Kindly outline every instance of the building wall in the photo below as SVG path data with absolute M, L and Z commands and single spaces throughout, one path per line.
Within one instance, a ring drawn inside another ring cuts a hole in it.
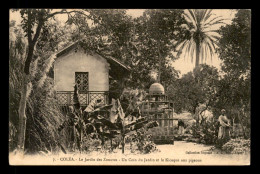
M 58 91 L 72 91 L 74 90 L 75 80 L 75 72 L 88 72 L 89 74 L 89 91 L 108 91 L 109 89 L 109 64 L 108 64 L 106 59 L 101 57 L 100 56 L 95 54 L 93 55 L 88 54 L 84 53 L 84 51 L 80 49 L 76 52 L 72 50 L 68 53 L 57 58 L 56 59 L 54 65 L 54 78 L 55 90 Z

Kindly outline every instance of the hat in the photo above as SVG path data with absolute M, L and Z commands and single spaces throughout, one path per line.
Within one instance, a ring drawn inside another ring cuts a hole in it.
M 221 112 L 225 112 L 225 109 L 222 109 Z

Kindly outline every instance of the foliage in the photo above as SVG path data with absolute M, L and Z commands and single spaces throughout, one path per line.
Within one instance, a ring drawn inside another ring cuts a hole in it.
M 240 9 L 242 10 L 237 10 L 235 17 L 232 21 L 232 23 L 221 28 L 219 32 L 221 36 L 220 40 L 218 45 L 219 49 L 217 49 L 220 58 L 223 62 L 222 69 L 225 73 L 224 77 L 220 81 L 218 88 L 217 95 L 217 99 L 215 102 L 215 113 L 221 108 L 225 108 L 227 111 L 230 119 L 239 118 L 239 120 L 246 129 L 244 132 L 250 132 L 250 110 L 251 100 L 250 102 L 251 94 L 251 14 L 250 10 Z
M 232 139 L 228 142 L 222 146 L 222 150 L 227 153 L 235 154 L 239 154 L 250 153 L 250 140 L 248 140 L 240 138 L 235 138 L 237 139 Z
M 125 88 L 120 97 L 121 104 L 124 111 L 125 111 L 126 115 L 131 115 L 136 117 L 140 116 L 140 108 L 139 107 L 142 102 L 147 94 L 146 93 L 145 91 L 140 89 L 136 89 L 134 90 L 129 88 Z M 137 112 L 139 115 L 133 115 Z
M 180 40 L 184 35 L 184 30 L 182 25 L 185 21 L 182 15 L 184 10 L 172 10 L 169 9 L 165 10 L 146 10 L 144 14 L 135 20 L 136 44 L 138 49 L 138 53 L 132 61 L 132 66 L 133 71 L 132 76 L 133 79 L 141 79 L 137 81 L 138 87 L 140 83 L 144 83 L 139 87 L 148 88 L 154 80 L 151 78 L 150 73 L 154 71 L 157 72 L 158 76 L 156 80 L 159 80 L 167 88 L 171 82 L 172 82 L 178 77 L 178 73 L 174 68 L 170 66 L 170 62 L 177 59 L 173 55 L 172 51 L 175 47 L 176 42 Z M 136 85 L 136 80 L 134 84 Z
M 205 104 L 207 109 L 208 106 L 212 106 L 212 103 L 215 99 L 216 87 L 217 89 L 219 75 L 217 70 L 215 67 L 204 64 L 199 65 L 201 66 L 196 67 L 193 71 L 183 75 L 183 77 L 179 79 L 168 88 L 168 89 L 170 93 L 169 97 L 173 102 L 175 111 L 178 113 L 183 112 L 181 111 L 186 110 L 194 114 L 195 114 L 196 110 L 197 107 L 201 104 Z
M 27 122 L 26 135 L 25 146 L 28 152 L 49 151 L 58 151 L 60 140 L 60 135 L 57 130 L 57 125 L 61 123 L 64 118 L 62 114 L 59 109 L 58 103 L 54 98 L 54 91 L 52 85 L 53 83 L 51 78 L 47 78 L 42 88 L 33 90 L 32 93 L 28 99 L 27 106 L 28 104 L 27 113 L 26 112 L 28 118 Z
M 99 149 L 97 148 L 101 146 L 101 140 L 97 138 L 93 138 L 88 135 L 83 137 L 82 150 L 85 152 L 91 152 L 96 150 L 96 151 Z
M 110 151 L 113 151 L 114 146 L 113 143 L 113 139 L 118 137 L 119 134 L 121 138 L 122 153 L 124 153 L 125 140 L 125 136 L 129 133 L 144 128 L 149 129 L 158 126 L 157 122 L 149 121 L 144 118 L 136 118 L 140 115 L 131 115 L 132 111 L 136 109 L 138 101 L 137 99 L 138 97 L 134 95 L 132 99 L 137 98 L 130 102 L 125 113 L 122 108 L 119 99 L 114 104 L 110 105 L 103 105 L 96 100 L 92 100 L 89 105 L 85 109 L 81 107 L 78 98 L 78 88 L 76 84 L 74 88 L 73 103 L 73 108 L 69 109 L 68 116 L 69 114 L 69 119 L 64 121 L 58 128 L 59 131 L 63 130 L 67 126 L 71 126 L 75 132 L 75 136 L 70 140 L 76 143 L 77 149 L 81 152 L 86 152 L 93 148 L 93 142 L 97 143 L 99 139 L 99 141 L 102 149 L 104 150 L 107 148 L 106 141 L 110 139 Z M 113 122 L 110 118 L 113 112 L 117 113 Z M 144 147 L 146 151 L 150 151 L 151 146 L 148 144 Z M 135 120 L 129 123 L 129 117 L 134 118 L 135 116 Z M 134 94 L 134 92 L 131 93 Z
M 191 58 L 191 62 L 193 62 L 194 54 L 194 52 L 196 56 L 195 65 L 196 67 L 206 59 L 210 56 L 212 59 L 212 55 L 215 53 L 216 41 L 219 37 L 216 34 L 216 30 L 213 30 L 214 26 L 218 24 L 223 24 L 224 19 L 223 19 L 219 16 L 217 16 L 217 17 L 213 15 L 212 10 L 202 9 L 196 9 L 192 10 L 188 9 L 186 13 L 184 13 L 185 18 L 187 21 L 186 25 L 185 25 L 187 29 L 186 32 L 185 39 L 181 41 L 178 45 L 178 52 L 177 56 L 178 56 L 183 52 L 181 51 L 185 51 L 185 56 L 187 51 L 189 54 Z
M 26 131 L 26 147 L 30 152 L 42 150 L 51 151 L 58 147 L 60 134 L 56 129 L 56 125 L 60 124 L 64 117 L 61 113 L 54 98 L 53 82 L 51 70 L 54 59 L 53 53 L 72 42 L 81 40 L 81 44 L 85 50 L 94 50 L 106 55 L 112 55 L 132 68 L 131 77 L 125 82 L 129 89 L 140 89 L 135 93 L 121 97 L 122 106 L 125 116 L 137 117 L 133 113 L 144 94 L 143 89 L 147 89 L 156 79 L 152 78 L 151 73 L 157 71 L 160 81 L 170 93 L 170 97 L 174 102 L 174 108 L 177 113 L 186 110 L 196 114 L 196 108 L 201 104 L 205 104 L 206 108 L 210 107 L 216 117 L 220 110 L 225 108 L 230 119 L 238 117 L 246 132 L 250 132 L 251 65 L 251 22 L 251 15 L 249 10 L 239 10 L 231 24 L 220 28 L 219 33 L 221 37 L 217 48 L 220 58 L 223 62 L 222 69 L 225 73 L 221 79 L 216 69 L 207 65 L 198 66 L 178 80 L 178 73 L 169 63 L 179 58 L 172 55 L 172 50 L 176 50 L 179 42 L 183 44 L 181 50 L 186 48 L 193 55 L 195 45 L 200 46 L 201 61 L 207 58 L 209 53 L 213 53 L 216 36 L 212 34 L 216 31 L 202 30 L 223 21 L 217 17 L 213 17 L 210 10 L 188 10 L 189 14 L 184 14 L 184 10 L 146 10 L 142 16 L 134 19 L 126 14 L 126 10 L 122 9 L 104 10 L 98 10 L 94 9 L 69 11 L 65 10 L 54 12 L 50 9 L 21 9 L 20 13 L 22 18 L 21 26 L 17 26 L 14 21 L 10 21 L 9 62 L 9 98 L 10 146 L 13 150 L 16 146 L 16 131 L 18 127 L 18 109 L 21 96 L 20 91 L 22 87 L 23 71 L 30 74 L 29 90 L 26 113 L 28 124 Z M 82 137 L 83 146 L 79 146 L 80 149 L 90 149 L 90 142 L 103 144 L 105 140 L 114 136 L 112 129 L 103 125 L 108 124 L 106 115 L 97 114 L 96 110 L 92 117 L 96 131 L 100 130 L 95 123 L 102 124 L 102 131 L 98 132 L 99 139 Z M 208 123 L 202 127 L 197 127 L 193 134 L 200 137 L 206 143 L 215 143 L 215 135 L 213 129 L 216 123 Z M 55 18 L 56 14 L 68 14 L 68 19 L 64 27 Z M 119 92 L 115 98 L 119 98 L 120 94 L 123 89 L 118 82 L 113 82 L 113 90 Z M 86 132 L 88 128 L 81 124 L 81 131 Z M 145 143 L 141 143 L 140 147 L 144 153 Z M 148 143 L 147 149 L 153 146 Z M 123 123 L 119 120 L 117 126 Z
M 23 37 L 23 35 L 21 29 L 16 24 L 13 20 L 10 24 L 10 28 L 9 53 L 9 119 L 10 125 L 12 125 L 16 131 L 17 129 L 18 131 L 18 111 L 19 105 L 20 93 L 22 74 L 22 68 L 23 66 L 22 61 L 24 60 L 24 56 L 26 51 L 26 46 L 27 44 Z M 13 133 L 10 129 L 9 136 L 13 137 L 11 142 L 10 140 L 9 145 L 11 152 L 16 147 L 17 143 L 17 133 L 15 137 Z
M 198 142 L 205 144 L 215 144 L 217 143 L 218 133 L 218 122 L 216 121 L 211 122 L 203 120 L 201 124 L 199 126 L 195 125 L 192 125 L 191 129 L 193 137 L 198 139 Z
M 173 91 L 171 97 L 174 102 L 175 111 L 180 112 L 183 110 L 187 110 L 196 114 L 200 114 L 195 112 L 197 107 L 201 104 L 205 104 L 205 109 L 210 108 L 210 109 L 215 117 L 219 116 L 222 108 L 226 109 L 228 118 L 232 121 L 235 120 L 243 125 L 244 136 L 247 138 L 250 137 L 250 107 L 251 85 L 251 74 L 250 69 L 251 62 L 250 47 L 250 11 L 246 10 L 238 10 L 237 14 L 230 25 L 227 25 L 221 28 L 219 33 L 221 37 L 218 44 L 219 48 L 217 50 L 222 61 L 223 59 L 222 69 L 224 72 L 223 76 L 218 75 L 217 69 L 207 67 L 195 68 L 193 72 L 187 73 L 170 88 Z
M 15 81 L 17 74 L 22 76 L 23 72 L 30 75 L 29 85 L 31 84 L 30 88 L 28 89 L 31 93 L 27 99 L 28 108 L 26 110 L 29 125 L 26 130 L 26 148 L 32 151 L 36 151 L 40 149 L 45 149 L 52 150 L 53 145 L 58 143 L 53 142 L 57 133 L 51 124 L 59 124 L 61 116 L 53 98 L 54 94 L 52 89 L 53 81 L 47 76 L 51 76 L 51 70 L 54 59 L 53 52 L 66 45 L 71 41 L 75 41 L 81 38 L 84 48 L 102 52 L 117 57 L 122 58 L 123 61 L 127 62 L 129 57 L 136 55 L 136 52 L 133 40 L 133 21 L 130 17 L 126 15 L 125 10 L 74 10 L 72 11 L 62 10 L 54 12 L 52 9 L 23 9 L 21 10 L 14 10 L 20 12 L 22 18 L 21 25 L 27 39 L 26 44 L 19 44 L 23 38 L 23 34 L 21 31 L 15 42 L 10 42 L 9 47 L 12 49 L 15 43 L 15 49 L 12 53 L 16 56 L 18 51 L 22 58 L 21 62 L 15 59 L 12 64 L 14 73 L 10 73 L 13 86 L 11 89 L 17 88 L 17 90 L 12 91 L 10 103 L 13 107 L 18 107 L 18 100 L 20 99 L 19 92 L 21 88 L 18 84 L 19 80 Z M 61 26 L 59 22 L 55 19 L 56 14 L 68 14 L 67 26 Z M 14 108 L 11 112 L 17 112 L 18 108 Z M 93 21 L 92 25 L 89 25 L 89 20 Z M 51 111 L 46 111 L 48 105 Z M 21 64 L 15 68 L 14 67 L 17 63 Z M 48 115 L 57 115 L 55 118 Z M 30 148 L 31 145 L 36 147 L 33 149 Z M 15 23 L 10 23 L 11 27 Z M 72 26 L 73 24 L 77 26 L 76 28 Z M 15 116 L 15 113 L 9 114 Z M 51 107 L 47 103 L 52 104 Z M 12 61 L 11 56 L 9 61 Z M 34 141 L 33 144 L 29 142 Z
M 101 53 L 104 55 L 109 55 L 118 59 L 127 65 L 131 68 L 131 77 L 126 81 L 127 86 L 141 89 L 148 88 L 154 80 L 150 75 L 152 71 L 159 71 L 159 63 L 161 66 L 160 70 L 162 83 L 165 83 L 166 87 L 173 80 L 177 78 L 179 72 L 169 65 L 171 60 L 176 59 L 172 54 L 172 50 L 175 46 L 175 42 L 183 36 L 183 29 L 180 25 L 185 21 L 182 16 L 183 10 L 146 10 L 143 16 L 134 19 L 126 14 L 126 10 L 122 9 L 105 10 L 91 9 L 87 10 L 89 14 L 88 16 L 93 25 L 89 26 L 85 20 L 81 20 L 81 23 L 77 26 L 80 30 L 79 37 L 82 41 L 82 45 L 86 50 L 91 49 Z M 90 27 L 84 27 L 85 25 Z
M 156 145 L 151 141 L 151 135 L 146 134 L 145 131 L 146 133 L 145 129 L 140 129 L 136 131 L 137 132 L 128 136 L 128 140 L 130 143 L 131 152 L 135 153 L 137 149 L 140 153 L 148 154 L 146 153 L 151 153 L 157 151 Z
M 18 128 L 18 117 L 17 119 L 18 111 L 18 106 L 20 95 L 19 89 L 21 88 L 22 70 L 23 65 L 22 62 L 24 59 L 24 54 L 26 51 L 26 42 L 23 38 L 23 35 L 21 30 L 17 25 L 16 27 L 15 21 L 12 21 L 10 25 L 10 34 L 9 47 L 9 120 L 14 126 L 14 127 Z
M 51 55 L 54 51 L 47 44 L 42 47 L 38 47 L 33 58 L 30 70 L 30 88 L 28 89 L 30 92 L 27 98 L 27 110 L 26 108 L 27 123 L 25 145 L 26 152 L 53 151 L 57 150 L 60 135 L 57 134 L 56 125 L 60 123 L 63 118 L 57 105 L 57 101 L 54 99 L 53 80 L 49 76 L 49 72 L 53 62 L 53 58 Z M 22 83 L 22 77 L 26 54 L 28 53 L 28 42 L 25 40 L 23 31 L 21 26 L 15 24 L 15 22 L 11 22 L 10 31 L 12 35 L 9 44 L 9 52 L 10 50 L 9 59 L 9 85 L 9 120 L 16 130 L 18 130 L 18 112 L 21 95 L 20 91 Z M 17 145 L 17 133 L 12 143 L 10 143 L 11 149 L 9 150 L 14 150 Z M 60 32 L 57 30 L 53 35 Z M 58 37 L 60 41 L 63 37 Z M 48 29 L 52 29 L 53 25 Z M 42 36 L 40 36 L 40 42 Z M 55 26 L 58 28 L 59 25 Z
M 250 112 L 251 81 L 251 28 L 250 24 L 251 15 L 249 10 L 238 10 L 236 15 L 231 24 L 221 28 L 220 33 L 222 37 L 219 42 L 219 47 L 218 51 L 220 55 L 220 59 L 223 60 L 223 64 L 222 69 L 226 74 L 221 82 L 222 87 L 219 93 L 220 99 L 224 105 L 228 105 L 230 107 L 240 108 L 246 112 Z
M 219 47 L 218 51 L 220 59 L 224 62 L 222 67 L 223 71 L 237 77 L 244 75 L 248 78 L 250 73 L 251 67 L 251 10 L 242 9 L 237 11 L 237 13 L 231 24 L 221 27 L 220 32 L 221 38 L 218 45 Z
M 13 151 L 15 149 L 16 139 L 17 134 L 17 130 L 13 124 L 13 123 L 9 121 L 9 141 L 8 139 L 9 145 L 9 151 Z

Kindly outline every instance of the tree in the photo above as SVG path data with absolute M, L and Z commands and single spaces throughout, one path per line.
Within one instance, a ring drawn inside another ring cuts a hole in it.
M 64 13 L 69 14 L 74 12 L 76 11 L 72 11 L 68 12 L 65 10 L 58 11 L 54 12 L 53 13 L 51 9 L 24 9 L 20 10 L 13 10 L 15 11 L 19 11 L 21 15 L 22 18 L 21 25 L 25 34 L 25 36 L 27 39 L 27 49 L 25 61 L 23 65 L 23 69 L 21 89 L 21 94 L 19 108 L 19 118 L 18 141 L 18 151 L 22 153 L 24 152 L 25 137 L 26 127 L 26 119 L 27 121 L 26 112 L 26 102 L 29 95 L 31 91 L 31 87 L 30 74 L 31 74 L 30 67 L 32 62 L 35 58 L 36 57 L 35 52 L 35 48 L 40 37 L 42 37 L 42 32 L 45 25 L 48 20 L 53 19 L 56 14 L 62 14 Z
M 18 127 L 19 123 L 18 122 L 19 120 L 17 116 L 19 115 L 18 111 L 20 94 L 21 85 L 22 71 L 23 66 L 22 61 L 24 58 L 26 50 L 26 42 L 23 36 L 23 34 L 22 29 L 16 26 L 16 22 L 11 20 L 10 24 L 9 47 L 9 123 L 13 125 L 15 129 L 14 130 L 16 131 L 13 131 L 12 139 L 10 139 L 10 150 L 12 150 L 16 147 L 17 143 L 17 139 Z
M 81 38 L 85 38 L 84 43 L 86 49 L 90 48 L 90 47 L 104 55 L 109 55 L 115 57 L 120 60 L 131 68 L 131 77 L 127 80 L 126 84 L 128 87 L 139 88 L 143 89 L 148 88 L 153 81 L 152 77 L 150 75 L 151 71 L 160 69 L 163 82 L 168 83 L 168 79 L 176 79 L 178 72 L 168 64 L 175 59 L 171 52 L 174 47 L 174 42 L 177 42 L 183 35 L 183 29 L 180 24 L 184 23 L 184 19 L 181 15 L 183 11 L 181 10 L 146 10 L 143 16 L 134 19 L 130 16 L 127 15 L 126 10 L 121 9 L 105 10 L 100 10 L 92 9 L 88 10 L 90 18 L 93 22 L 93 26 L 89 28 L 84 27 L 85 23 L 81 22 L 79 26 L 81 29 Z M 160 52 L 160 58 L 158 57 Z M 158 47 L 160 43 L 160 48 Z
M 219 34 L 221 35 L 218 46 L 220 48 L 216 50 L 219 52 L 219 57 L 223 62 L 222 70 L 227 73 L 241 78 L 244 75 L 247 79 L 250 75 L 251 65 L 251 14 L 250 10 L 238 10 L 236 15 L 231 24 L 220 28 Z
M 187 13 L 183 13 L 187 21 L 187 24 L 185 25 L 187 29 L 186 31 L 186 35 L 185 39 L 178 43 L 178 51 L 177 56 L 180 56 L 184 50 L 185 52 L 185 56 L 187 51 L 191 57 L 191 61 L 193 62 L 194 52 L 196 56 L 195 63 L 195 67 L 198 67 L 199 64 L 203 62 L 203 60 L 207 58 L 209 54 L 212 59 L 212 55 L 215 53 L 216 44 L 216 40 L 219 37 L 213 34 L 216 34 L 216 30 L 213 30 L 214 26 L 218 24 L 223 24 L 224 18 L 223 20 L 220 16 L 214 17 L 213 18 L 212 10 L 200 9 L 196 9 L 194 10 L 187 10 Z
M 18 141 L 18 150 L 22 152 L 23 154 L 24 148 L 25 139 L 26 123 L 26 115 L 25 111 L 26 107 L 26 102 L 28 95 L 30 92 L 30 86 L 31 84 L 29 80 L 30 66 L 31 63 L 33 58 L 35 45 L 40 35 L 40 33 L 46 19 L 45 18 L 47 12 L 44 10 L 21 10 L 22 22 L 22 26 L 26 34 L 28 41 L 28 52 L 25 60 L 23 77 L 21 91 L 21 97 L 19 107 L 19 120 Z M 36 25 L 36 31 L 34 35 L 35 36 L 32 36 L 33 32 L 33 30 Z
M 173 84 L 171 85 L 169 89 L 170 93 L 169 98 L 173 101 L 174 105 L 175 111 L 179 113 L 184 110 L 186 110 L 194 114 L 196 113 L 196 110 L 200 104 L 204 104 L 206 106 L 205 109 L 209 108 L 208 107 L 213 105 L 217 91 L 218 79 L 219 77 L 217 69 L 215 67 L 204 64 L 201 64 L 192 71 L 194 72 L 190 72 L 184 75 Z
M 221 37 L 219 41 L 217 52 L 219 53 L 219 57 L 223 62 L 221 69 L 225 72 L 224 76 L 220 81 L 218 95 L 215 108 L 219 110 L 222 108 L 226 108 L 227 111 L 231 118 L 239 117 L 239 122 L 250 130 L 250 108 L 251 100 L 250 102 L 251 94 L 251 14 L 250 10 L 240 9 L 242 10 L 238 10 L 231 24 L 225 26 L 220 29 L 219 33 Z
M 184 10 L 169 10 L 171 9 L 163 10 L 157 10 L 146 10 L 143 15 L 136 19 L 137 45 L 138 50 L 139 54 L 136 58 L 138 62 L 138 67 L 141 72 L 145 70 L 147 75 L 153 70 L 157 71 L 158 75 L 157 81 L 162 83 L 166 82 L 170 79 L 175 79 L 178 73 L 175 69 L 168 66 L 171 61 L 176 60 L 176 57 L 173 56 L 172 51 L 175 47 L 175 43 L 182 39 L 184 35 L 184 29 L 182 25 L 185 21 L 182 15 Z M 145 67 L 141 67 L 145 65 L 149 65 Z
M 21 81 L 21 92 L 19 108 L 18 150 L 22 152 L 24 151 L 26 128 L 26 119 L 27 121 L 26 113 L 28 109 L 26 107 L 29 95 L 32 89 L 34 90 L 38 90 L 38 86 L 42 86 L 45 79 L 49 80 L 51 79 L 46 78 L 46 74 L 52 64 L 53 58 L 48 59 L 47 57 L 49 56 L 59 48 L 61 42 L 60 38 L 64 34 L 62 31 L 56 32 L 57 29 L 56 24 L 49 22 L 58 14 L 67 14 L 68 16 L 67 24 L 72 24 L 76 26 L 75 30 L 72 33 L 72 41 L 76 41 L 80 38 L 87 51 L 89 49 L 97 51 L 108 52 L 107 50 L 114 50 L 108 54 L 122 58 L 123 61 L 127 61 L 132 60 L 126 58 L 133 56 L 135 48 L 131 41 L 133 37 L 131 33 L 133 31 L 131 25 L 132 21 L 129 17 L 125 15 L 125 10 L 74 10 L 66 11 L 68 10 L 34 9 L 23 9 L 21 10 L 15 10 L 20 12 L 22 18 L 21 25 L 27 39 L 27 51 L 25 56 L 26 58 L 21 61 L 22 72 L 21 77 L 23 77 Z M 43 76 L 30 66 L 39 65 L 43 64 L 44 76 Z M 92 26 L 88 25 L 89 20 L 93 22 Z M 13 43 L 10 41 L 10 48 Z M 34 81 L 32 81 L 32 76 L 34 76 Z M 35 94 L 35 98 L 40 97 Z M 45 59 L 47 63 L 45 68 Z M 16 54 L 17 50 L 13 52 Z
M 26 104 L 27 105 L 26 109 L 27 125 L 25 129 L 25 144 L 26 152 L 30 153 L 33 152 L 45 151 L 45 152 L 54 150 L 57 146 L 56 144 L 59 140 L 55 126 L 63 119 L 63 117 L 60 112 L 54 97 L 53 80 L 50 73 L 50 69 L 54 60 L 53 54 L 53 50 L 57 49 L 59 44 L 64 38 L 64 33 L 61 32 L 64 28 L 55 21 L 48 21 L 43 28 L 45 28 L 52 31 L 52 33 L 45 32 L 40 35 L 34 53 L 34 58 L 31 64 L 30 71 L 30 79 L 31 84 L 29 89 L 30 93 L 27 97 Z M 24 36 L 23 30 L 20 25 L 15 24 L 15 21 L 10 21 L 10 33 L 9 76 L 10 74 L 9 81 L 9 120 L 15 129 L 15 135 L 10 143 L 10 152 L 17 148 L 17 131 L 19 127 L 19 101 L 21 97 L 21 93 L 22 78 L 27 45 L 26 39 Z M 48 38 L 44 37 L 48 36 Z M 58 37 L 58 39 L 54 38 Z

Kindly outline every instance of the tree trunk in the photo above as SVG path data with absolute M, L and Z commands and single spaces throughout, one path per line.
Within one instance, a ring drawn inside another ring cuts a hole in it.
M 246 136 L 246 132 L 245 132 L 242 120 L 240 116 L 241 111 L 240 111 L 237 116 L 238 116 L 239 122 L 241 125 L 242 130 L 243 132 L 244 138 L 248 137 Z
M 123 133 L 121 142 L 122 148 L 122 154 L 124 154 L 125 146 L 125 135 Z
M 29 79 L 29 75 L 28 75 L 24 73 L 23 77 L 21 93 L 21 97 L 19 107 L 19 121 L 18 138 L 18 151 L 23 154 L 24 150 L 25 139 L 26 125 L 26 119 L 27 121 L 26 112 L 26 104 L 27 96 L 29 92 L 30 89 L 28 89 Z
M 19 120 L 18 139 L 18 146 L 17 146 L 19 153 L 21 153 L 23 156 L 24 150 L 25 139 L 26 125 L 26 119 L 27 121 L 26 112 L 26 103 L 28 95 L 30 89 L 28 87 L 30 81 L 29 76 L 30 76 L 29 73 L 30 64 L 33 56 L 34 45 L 33 45 L 29 43 L 29 46 L 28 55 L 26 59 L 24 69 L 22 82 L 21 97 L 19 105 Z
M 113 139 L 111 138 L 110 140 L 111 152 L 113 151 Z
M 38 24 L 34 37 L 32 39 L 32 19 L 33 21 L 31 9 L 30 11 L 29 9 L 27 13 L 28 15 L 27 24 L 28 49 L 28 54 L 25 61 L 22 85 L 21 93 L 21 97 L 19 107 L 19 120 L 18 139 L 18 150 L 23 156 L 24 152 L 25 137 L 26 125 L 26 102 L 28 94 L 30 89 L 28 87 L 30 81 L 29 77 L 30 71 L 30 66 L 34 53 L 34 48 L 37 41 L 40 35 L 41 30 L 44 23 L 43 13 L 39 13 Z
M 198 41 L 196 44 L 196 58 L 195 62 L 196 60 L 195 64 L 195 68 L 199 66 L 200 56 L 199 58 L 200 52 L 200 45 Z

